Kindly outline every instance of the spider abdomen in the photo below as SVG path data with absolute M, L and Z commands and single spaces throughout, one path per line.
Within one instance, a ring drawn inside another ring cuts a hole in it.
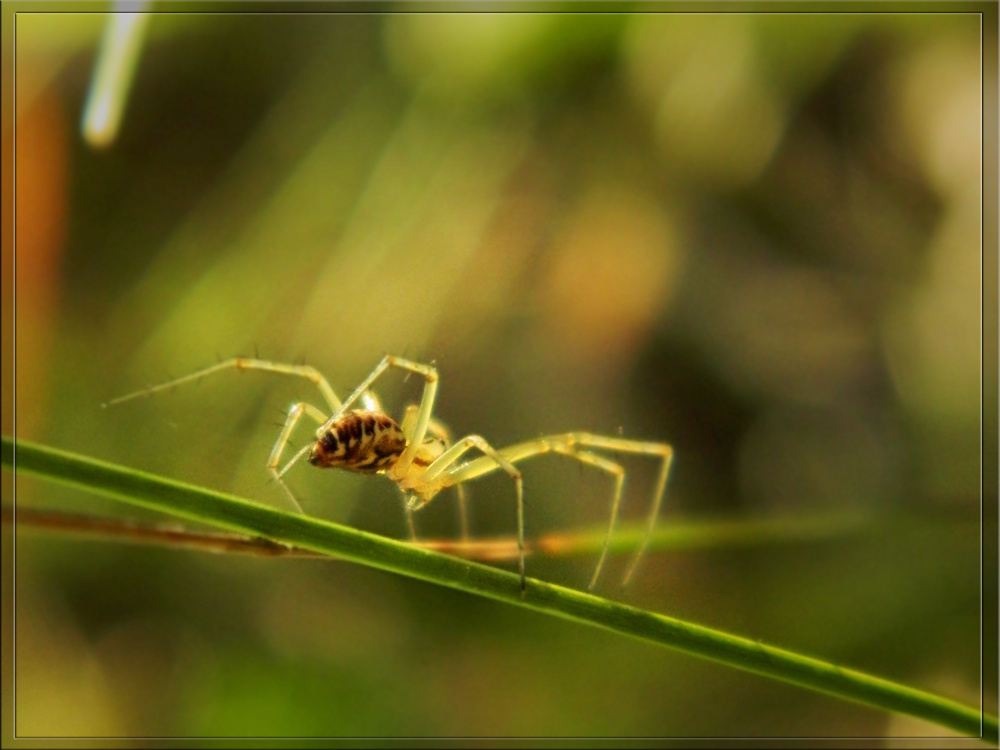
M 364 473 L 375 473 L 385 470 L 395 463 L 406 447 L 406 439 L 401 428 L 392 418 L 381 412 L 360 410 L 344 413 L 316 440 L 309 454 L 308 461 L 315 466 L 323 468 L 329 467 Z

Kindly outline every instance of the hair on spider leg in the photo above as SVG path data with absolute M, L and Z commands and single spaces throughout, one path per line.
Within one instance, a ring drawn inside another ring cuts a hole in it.
M 264 487 L 268 487 L 275 483 L 279 482 L 278 478 L 273 475 L 269 475 L 265 480 L 263 484 Z M 286 490 L 288 485 L 285 485 Z
M 414 361 L 422 361 L 422 357 L 416 356 L 411 357 L 408 353 L 412 348 L 412 345 L 408 344 L 404 348 L 402 354 L 398 356 L 407 359 L 411 359 Z M 410 370 L 405 370 L 401 383 L 407 383 L 412 375 L 415 374 Z M 383 351 L 384 358 L 392 356 L 389 352 Z M 433 360 L 428 363 L 432 368 L 435 364 Z
M 147 398 L 151 397 L 153 394 L 154 385 L 147 385 L 145 390 L 144 397 Z M 173 373 L 169 370 L 167 370 L 167 375 L 168 381 L 175 379 Z M 172 394 L 176 392 L 176 385 L 167 389 L 167 393 Z
M 270 421 L 269 424 L 279 428 L 283 428 L 287 417 L 287 411 L 281 409 L 272 405 L 270 410 L 272 418 L 280 417 L 280 421 Z

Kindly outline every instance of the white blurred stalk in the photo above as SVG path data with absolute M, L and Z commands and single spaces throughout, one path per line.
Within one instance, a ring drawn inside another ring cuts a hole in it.
M 103 148 L 113 142 L 118 132 L 122 116 L 136 68 L 150 14 L 144 12 L 151 3 L 145 2 L 117 2 L 105 28 L 98 59 L 82 120 L 82 132 L 86 141 L 94 148 Z

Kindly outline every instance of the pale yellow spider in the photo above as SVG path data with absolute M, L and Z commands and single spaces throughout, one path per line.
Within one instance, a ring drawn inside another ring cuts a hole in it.
M 340 468 L 355 472 L 385 475 L 402 490 L 411 536 L 416 537 L 411 514 L 428 504 L 441 490 L 501 469 L 509 475 L 515 484 L 517 507 L 517 528 L 521 589 L 525 590 L 524 535 L 524 508 L 521 472 L 513 465 L 525 459 L 551 452 L 563 454 L 614 476 L 615 484 L 608 530 L 588 590 L 593 589 L 604 563 L 617 518 L 626 473 L 620 464 L 585 448 L 654 456 L 663 460 L 644 538 L 627 571 L 622 585 L 628 584 L 647 546 L 660 509 L 674 452 L 670 445 L 576 432 L 545 436 L 497 450 L 479 435 L 470 435 L 452 443 L 447 429 L 431 415 L 439 381 L 435 367 L 387 355 L 347 399 L 341 403 L 325 378 L 314 367 L 247 358 L 233 358 L 176 379 L 110 400 L 105 406 L 148 395 L 225 370 L 258 370 L 304 378 L 315 384 L 332 411 L 330 416 L 307 401 L 293 404 L 269 456 L 267 468 L 300 512 L 302 508 L 282 478 L 303 455 L 315 466 Z M 425 385 L 419 406 L 409 405 L 400 424 L 382 410 L 368 388 L 391 367 L 423 376 Z M 282 456 L 293 430 L 304 413 L 320 424 L 313 441 L 302 448 L 280 469 Z M 484 455 L 458 464 L 459 459 L 473 446 Z M 463 497 L 460 493 L 463 533 L 467 532 Z M 368 408 L 348 410 L 361 398 Z

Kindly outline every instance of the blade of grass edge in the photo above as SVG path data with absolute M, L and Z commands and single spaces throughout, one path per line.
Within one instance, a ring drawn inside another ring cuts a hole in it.
M 952 700 L 860 672 L 677 619 L 529 578 L 525 595 L 521 595 L 518 575 L 317 519 L 286 513 L 229 495 L 33 443 L 2 438 L 2 466 L 26 473 L 195 521 L 284 542 L 385 570 L 573 620 L 870 706 L 910 715 L 998 744 L 998 719 Z

